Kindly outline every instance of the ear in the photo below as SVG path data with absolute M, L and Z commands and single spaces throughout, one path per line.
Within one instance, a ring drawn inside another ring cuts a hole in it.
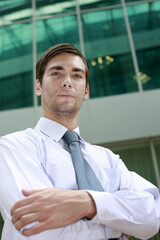
M 85 91 L 84 100 L 87 100 L 89 93 L 89 85 L 87 84 Z
M 39 80 L 40 79 L 37 79 L 35 85 L 35 92 L 37 96 L 41 96 L 41 84 Z

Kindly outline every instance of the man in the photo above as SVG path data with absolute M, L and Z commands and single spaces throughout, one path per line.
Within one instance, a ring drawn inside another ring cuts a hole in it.
M 0 175 L 2 180 L 0 186 L 0 206 L 4 222 L 4 227 L 2 236 L 2 240 L 13 240 L 22 239 L 36 240 L 82 240 L 123 239 L 128 239 L 127 236 L 132 235 L 141 239 L 148 239 L 157 233 L 159 229 L 159 193 L 156 187 L 135 173 L 129 172 L 117 155 L 113 154 L 110 150 L 88 144 L 80 137 L 81 150 L 86 161 L 95 173 L 95 177 L 104 190 L 95 190 L 91 188 L 78 188 L 78 174 L 74 168 L 69 148 L 64 137 L 67 130 L 71 130 L 79 134 L 79 130 L 77 123 L 79 112 L 83 101 L 87 99 L 89 92 L 88 82 L 89 70 L 87 62 L 80 52 L 71 44 L 64 43 L 52 47 L 41 56 L 36 65 L 36 79 L 35 89 L 37 96 L 41 96 L 43 116 L 39 121 L 35 129 L 29 129 L 2 137 L 0 141 Z

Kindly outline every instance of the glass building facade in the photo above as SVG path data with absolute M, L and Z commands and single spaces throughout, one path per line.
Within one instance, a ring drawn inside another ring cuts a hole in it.
M 40 104 L 34 93 L 35 71 L 34 67 L 37 59 L 43 52 L 53 45 L 59 43 L 68 42 L 80 49 L 87 59 L 90 67 L 90 99 L 130 93 L 147 91 L 155 89 L 160 89 L 160 0 L 69 0 L 62 1 L 56 0 L 5 0 L 0 2 L 0 111 L 19 109 L 21 108 L 38 106 Z M 155 170 L 153 166 L 153 149 L 156 156 L 160 156 L 160 143 L 157 139 L 153 145 L 149 141 L 141 144 L 129 146 L 129 144 L 127 149 L 122 147 L 112 149 L 119 152 L 129 168 L 140 173 L 143 176 L 152 182 L 157 185 Z M 152 239 L 159 240 L 160 236 L 158 234 Z
M 10 1 L 5 0 L 0 3 L 0 85 L 1 92 L 0 97 L 0 111 L 25 107 L 29 107 L 38 103 L 34 99 L 33 85 L 34 87 L 34 67 L 36 59 L 48 48 L 55 44 L 65 42 L 70 42 L 80 49 L 86 57 L 89 63 L 91 71 L 90 80 L 90 98 L 94 98 L 154 89 L 160 88 L 160 21 L 160 1 L 150 1 L 98 0 L 91 1 L 87 0 L 58 1 L 52 0 L 18 0 Z

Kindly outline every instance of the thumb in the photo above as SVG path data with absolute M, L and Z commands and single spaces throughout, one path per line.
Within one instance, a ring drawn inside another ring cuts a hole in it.
M 22 189 L 22 192 L 24 196 L 29 196 L 36 193 L 43 191 L 42 189 L 36 190 L 30 190 Z
M 30 190 L 22 189 L 22 192 L 24 196 L 29 196 L 33 194 L 34 192 L 35 194 L 35 190 Z

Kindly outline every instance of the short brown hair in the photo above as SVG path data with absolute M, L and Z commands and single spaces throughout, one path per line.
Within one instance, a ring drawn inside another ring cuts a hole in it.
M 53 46 L 50 48 L 45 52 L 41 55 L 37 62 L 36 67 L 36 79 L 39 79 L 41 85 L 42 83 L 43 77 L 45 68 L 50 59 L 51 59 L 55 56 L 64 52 L 71 53 L 77 55 L 81 58 L 85 65 L 86 86 L 88 84 L 89 72 L 89 66 L 85 58 L 79 50 L 71 44 L 69 43 L 61 43 L 63 44 L 58 44 Z

